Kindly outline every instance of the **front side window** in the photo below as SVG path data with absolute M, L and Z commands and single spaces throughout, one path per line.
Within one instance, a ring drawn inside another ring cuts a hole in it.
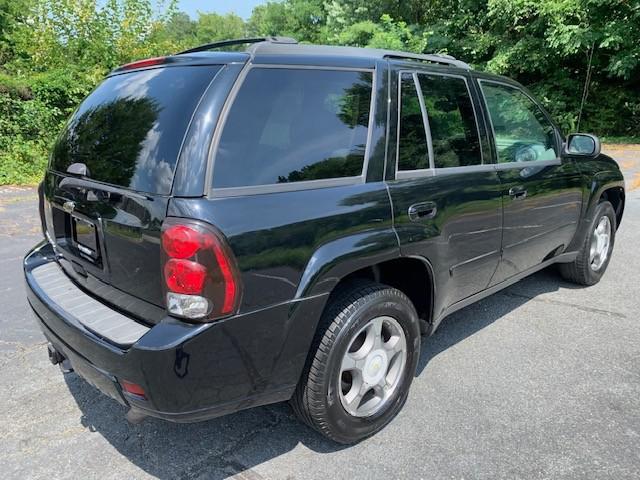
M 424 121 L 417 91 L 412 73 L 403 73 L 401 76 L 400 89 L 400 112 L 399 127 L 398 150 L 398 171 L 409 171 L 429 168 L 429 160 Z
M 488 82 L 481 82 L 481 87 L 492 124 L 499 163 L 520 162 L 543 160 L 552 160 L 558 157 L 557 146 L 554 127 L 541 110 L 530 98 L 517 88 Z
M 222 132 L 214 163 L 213 188 L 254 186 L 357 176 L 362 174 L 365 155 L 372 90 L 372 73 L 366 72 L 284 68 L 253 68 L 246 77 L 231 108 Z
M 418 77 L 424 101 L 432 142 L 435 168 L 442 168 L 478 165 L 482 163 L 480 143 L 472 102 L 466 83 L 463 78 L 426 74 L 419 74 Z

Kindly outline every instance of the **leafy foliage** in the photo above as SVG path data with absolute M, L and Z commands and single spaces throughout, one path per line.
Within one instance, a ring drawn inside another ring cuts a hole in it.
M 445 0 L 293 0 L 269 1 L 256 7 L 247 22 L 234 14 L 200 13 L 195 21 L 177 9 L 175 0 L 5 0 L 0 0 L 0 184 L 38 181 L 53 141 L 76 106 L 113 67 L 136 59 L 171 53 L 202 43 L 245 36 L 284 35 L 306 42 L 388 48 L 417 52 L 449 53 L 472 63 L 474 67 L 516 78 L 540 98 L 565 132 L 578 129 L 612 137 L 638 137 L 640 121 L 640 0 Z M 580 115 L 583 96 L 587 97 Z

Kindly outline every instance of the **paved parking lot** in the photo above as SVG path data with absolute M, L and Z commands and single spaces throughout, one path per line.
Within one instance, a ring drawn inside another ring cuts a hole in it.
M 383 432 L 355 446 L 343 447 L 328 442 L 297 422 L 285 404 L 259 408 L 199 424 L 175 425 L 153 419 L 134 427 L 124 420 L 124 408 L 102 395 L 73 374 L 64 376 L 47 361 L 45 344 L 25 300 L 21 268 L 22 254 L 40 239 L 35 190 L 0 187 L 0 330 L 0 471 L 4 478 L 180 478 L 215 479 L 233 476 L 238 479 L 445 478 L 612 478 L 640 478 L 640 253 L 640 148 L 609 148 L 625 169 L 628 189 L 627 208 L 610 267 L 600 285 L 581 289 L 561 281 L 552 270 L 544 271 L 447 318 L 434 336 L 425 340 L 417 374 L 405 409 Z

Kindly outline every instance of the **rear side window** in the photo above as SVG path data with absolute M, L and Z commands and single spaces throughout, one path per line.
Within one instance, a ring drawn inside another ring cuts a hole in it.
M 175 165 L 184 136 L 195 108 L 204 91 L 221 67 L 174 67 L 158 68 L 110 76 L 84 100 L 61 134 L 54 148 L 50 167 L 54 170 L 64 173 L 72 163 L 83 163 L 87 166 L 90 179 L 139 191 L 161 194 L 170 194 Z
M 472 103 L 466 82 L 462 78 L 425 74 L 419 74 L 418 77 L 424 100 L 432 142 L 435 168 L 458 167 L 463 166 L 478 165 L 482 163 L 479 135 Z
M 398 170 L 405 171 L 424 169 L 429 168 L 429 160 L 424 121 L 417 91 L 412 73 L 403 73 L 401 76 L 400 95 L 400 114 L 398 148 Z
M 285 68 L 254 68 L 249 71 L 231 107 L 221 135 L 214 163 L 213 188 L 254 186 L 357 176 L 362 174 L 366 147 L 372 89 L 372 73 L 366 72 Z

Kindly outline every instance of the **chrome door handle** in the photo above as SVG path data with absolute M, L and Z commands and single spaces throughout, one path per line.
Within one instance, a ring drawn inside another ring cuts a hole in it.
M 408 212 L 409 219 L 412 221 L 419 221 L 434 218 L 437 212 L 437 207 L 435 203 L 428 201 L 414 204 L 409 207 Z

